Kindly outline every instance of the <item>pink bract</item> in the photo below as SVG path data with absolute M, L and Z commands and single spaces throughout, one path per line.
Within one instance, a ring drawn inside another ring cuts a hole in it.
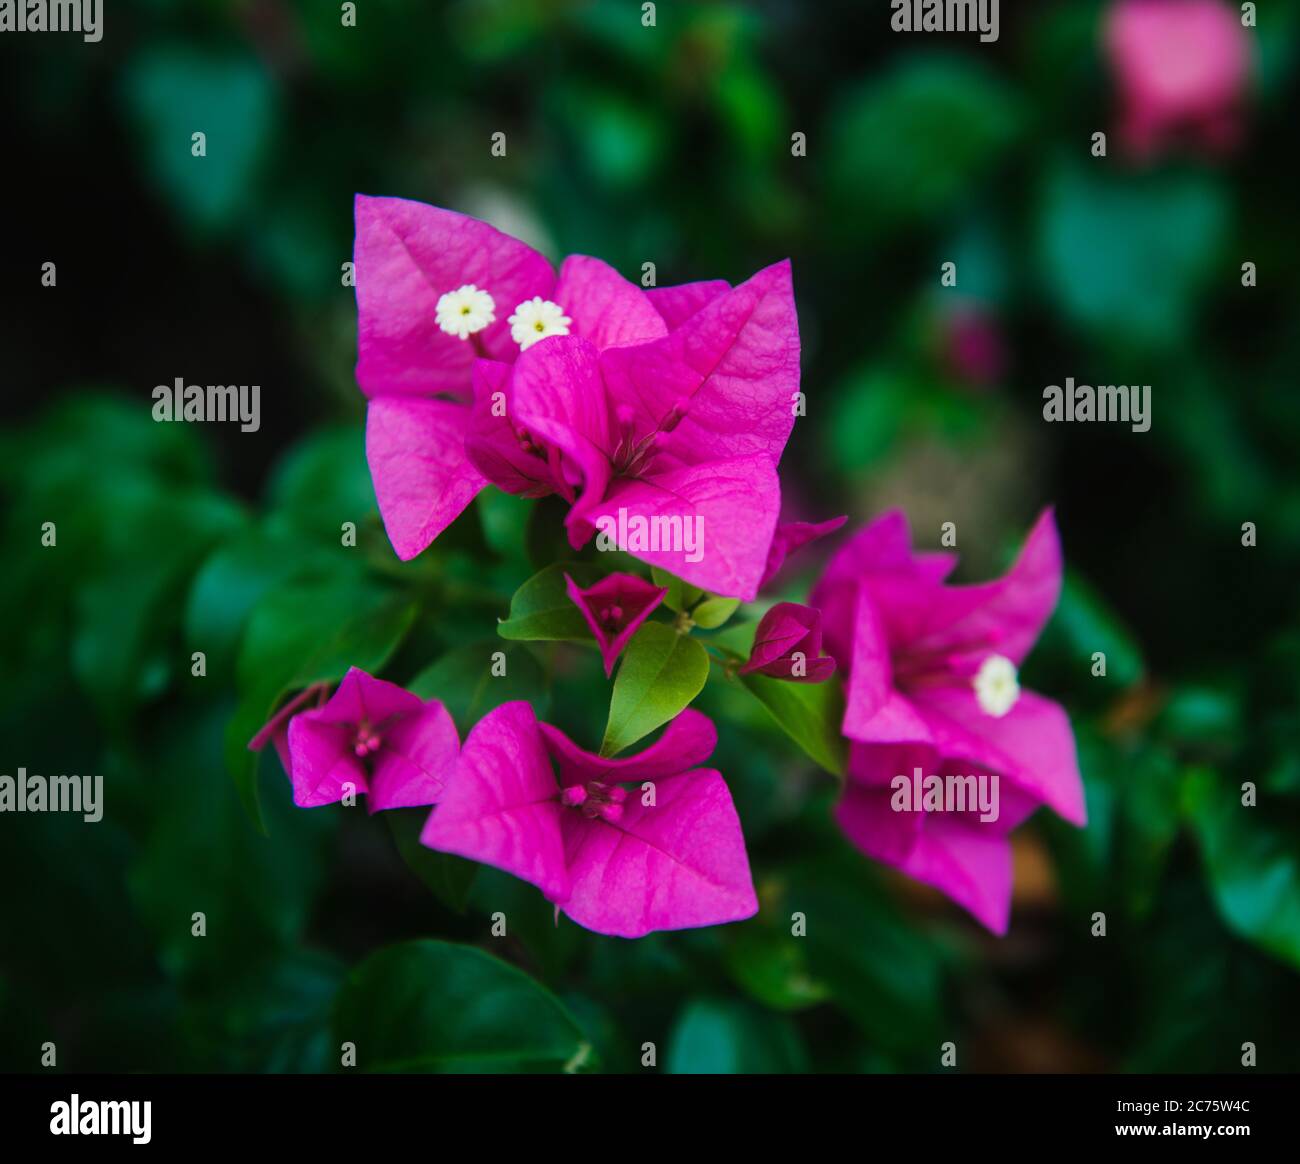
M 636 756 L 608 760 L 584 751 L 556 728 L 538 722 L 529 703 L 511 701 L 490 712 L 468 735 L 454 776 L 421 834 L 424 845 L 498 867 L 533 884 L 576 923 L 599 933 L 631 938 L 652 932 L 719 924 L 752 916 L 758 909 L 740 824 L 729 792 L 718 771 L 693 767 L 711 755 L 717 736 L 710 719 L 692 709 L 681 712 L 658 740 Z M 653 789 L 653 803 L 647 804 L 646 781 Z
M 961 854 L 980 853 L 993 869 L 991 854 L 1007 844 L 1004 829 L 940 816 L 913 822 L 888 809 L 888 782 L 881 793 L 879 776 L 896 762 L 900 748 L 926 757 L 926 776 L 951 770 L 998 775 L 1008 798 L 1018 806 L 1046 804 L 1069 822 L 1082 826 L 1087 818 L 1072 729 L 1065 711 L 1053 701 L 1017 687 L 1004 707 L 977 694 L 978 679 L 990 662 L 1014 674 L 1035 641 L 1059 597 L 1062 569 L 1060 542 L 1051 510 L 1041 514 L 1010 571 L 1002 579 L 974 586 L 948 586 L 943 582 L 956 563 L 955 555 L 913 553 L 905 518 L 898 511 L 883 516 L 858 533 L 833 559 L 811 598 L 822 609 L 827 646 L 847 676 L 847 703 L 842 732 L 852 741 L 848 784 L 839 819 L 857 821 L 848 834 L 866 851 L 943 890 L 998 932 L 1005 928 L 1011 881 L 991 899 L 975 901 L 959 869 Z M 960 828 L 973 827 L 982 840 L 975 846 Z M 931 848 L 952 849 L 952 862 L 944 862 Z M 870 790 L 885 797 L 885 810 L 871 803 Z M 925 850 L 910 856 L 925 834 Z M 910 765 L 888 775 L 908 774 Z

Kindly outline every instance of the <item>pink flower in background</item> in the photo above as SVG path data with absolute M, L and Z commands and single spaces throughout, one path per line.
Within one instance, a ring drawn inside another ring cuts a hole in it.
M 674 542 L 631 553 L 716 593 L 752 599 L 762 576 L 780 501 L 775 469 L 793 424 L 799 379 L 799 341 L 788 262 L 769 267 L 736 288 L 714 281 L 644 291 L 595 258 L 571 255 L 556 278 L 542 256 L 477 220 L 410 201 L 357 196 L 355 253 L 359 325 L 358 381 L 368 397 L 367 454 L 381 514 L 398 557 L 415 557 L 459 514 L 488 479 L 510 492 L 533 496 L 557 493 L 573 504 L 568 528 L 573 546 L 583 546 L 604 522 L 626 518 L 665 530 L 690 520 L 706 542 L 699 554 Z
M 797 603 L 785 602 L 774 605 L 762 618 L 757 628 L 749 660 L 739 669 L 742 674 L 760 673 L 776 678 L 815 683 L 823 682 L 835 672 L 836 660 L 822 655 L 822 617 L 820 611 Z
M 608 760 L 582 750 L 557 729 L 537 721 L 529 703 L 511 701 L 493 710 L 469 733 L 455 773 L 420 837 L 425 846 L 496 866 L 536 886 L 575 922 L 595 932 L 630 938 L 656 931 L 698 927 L 744 919 L 758 910 L 739 820 L 729 792 L 718 771 L 697 768 L 716 746 L 716 732 L 709 718 L 689 708 L 671 722 L 660 739 L 636 756 Z M 653 803 L 642 787 L 644 781 L 652 785 Z
M 1083 825 L 1086 814 L 1072 731 L 1065 711 L 1055 703 L 1019 686 L 1017 670 L 1050 615 L 1061 590 L 1061 545 L 1050 509 L 1038 519 L 1012 569 L 1000 580 L 973 586 L 947 586 L 943 582 L 957 562 L 954 555 L 913 553 L 905 517 L 897 511 L 873 521 L 838 552 L 815 589 L 811 601 L 823 611 L 827 646 L 847 675 L 847 703 L 842 730 L 852 743 L 847 788 L 837 819 L 860 848 L 943 890 L 996 932 L 1005 930 L 1010 888 L 1005 822 L 1021 820 L 1036 804 L 1046 804 L 1071 823 Z M 995 825 L 929 814 L 919 821 L 890 810 L 888 780 L 911 771 L 914 756 L 928 775 L 958 770 L 963 774 L 997 774 L 1008 810 Z
M 1145 159 L 1184 137 L 1210 150 L 1220 151 L 1232 145 L 1240 134 L 1239 112 L 1248 84 L 1251 65 L 1251 46 L 1238 7 L 1216 0 L 1116 0 L 1107 13 L 1102 38 L 1116 78 L 1122 107 L 1119 133 L 1131 152 Z
M 616 659 L 636 631 L 667 594 L 667 589 L 655 586 L 636 575 L 618 573 L 610 575 L 583 591 L 566 572 L 565 578 L 568 594 L 583 615 L 601 651 L 606 677 L 610 676 Z
M 942 321 L 943 358 L 951 372 L 963 383 L 978 387 L 984 387 L 997 383 L 1005 373 L 1007 361 L 1006 346 L 995 315 L 986 308 L 967 302 L 954 307 Z
M 357 793 L 367 794 L 369 811 L 436 804 L 456 761 L 459 745 L 456 729 L 445 707 L 436 700 L 425 701 L 393 683 L 377 679 L 356 668 L 350 668 L 329 700 L 308 710 L 300 710 L 307 696 L 324 694 L 322 685 L 307 689 L 277 713 L 248 746 L 256 751 L 273 738 L 293 786 L 294 802 L 301 808 L 340 802 L 349 783 Z

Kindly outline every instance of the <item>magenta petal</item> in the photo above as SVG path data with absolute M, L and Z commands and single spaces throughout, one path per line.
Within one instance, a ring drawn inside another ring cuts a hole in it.
M 511 382 L 510 404 L 514 424 L 560 451 L 580 473 L 584 498 L 603 496 L 610 473 L 610 436 L 605 394 L 595 347 L 587 340 L 570 336 L 556 336 L 539 341 L 522 354 L 514 366 Z
M 474 400 L 471 406 L 465 440 L 466 455 L 476 470 L 504 492 L 532 497 L 538 497 L 565 490 L 564 482 L 558 478 L 545 445 L 526 443 L 517 427 L 512 408 L 513 377 L 511 365 L 491 360 L 476 360 L 473 371 Z
M 538 295 L 550 299 L 555 277 L 548 261 L 531 248 L 476 219 L 414 201 L 356 195 L 354 256 L 358 313 L 358 382 L 367 396 L 450 393 L 467 398 L 476 345 L 443 332 L 436 323 L 436 305 L 441 295 L 470 283 L 491 294 L 495 302 L 495 322 L 476 335 L 485 353 L 496 358 L 511 360 L 518 351 L 506 320 L 520 302 Z
M 370 812 L 394 808 L 432 805 L 438 802 L 457 762 L 459 747 L 457 731 L 449 713 L 439 701 L 431 700 L 382 729 L 382 740 L 369 781 L 367 804 Z
M 631 782 L 676 775 L 708 759 L 717 744 L 716 728 L 708 716 L 688 707 L 671 721 L 660 738 L 638 754 L 615 759 L 607 758 L 582 750 L 558 729 L 544 722 L 539 726 L 553 758 L 559 766 L 561 783 L 567 786 L 595 779 L 607 783 Z
M 707 280 L 659 288 L 647 289 L 646 294 L 670 330 L 675 329 L 709 303 L 731 289 L 730 284 L 723 280 Z
M 851 841 L 868 856 L 894 866 L 908 876 L 939 889 L 997 935 L 1005 934 L 1008 925 L 1012 884 L 1011 846 L 1005 833 L 992 826 L 973 823 L 963 817 L 893 812 L 888 791 L 878 792 L 850 782 L 836 810 L 836 819 Z
M 740 824 L 729 790 L 717 771 L 702 769 L 655 780 L 655 805 L 645 806 L 639 793 L 630 795 L 616 824 L 571 810 L 564 818 L 565 847 L 573 889 L 560 908 L 578 924 L 599 933 L 635 939 L 651 932 L 720 924 L 753 916 L 758 908 Z
M 365 723 L 376 725 L 392 717 L 417 711 L 423 707 L 423 700 L 395 683 L 375 678 L 359 668 L 352 667 L 347 672 L 328 701 L 318 708 L 302 714 L 324 723 L 354 725 Z
M 305 712 L 294 717 L 290 722 L 288 732 L 289 772 L 293 790 L 294 803 L 300 807 L 315 807 L 340 801 L 350 791 L 343 786 L 350 783 L 355 794 L 365 794 L 368 790 L 366 769 L 353 752 L 355 730 L 351 725 L 331 722 L 318 718 L 314 712 Z
M 667 335 L 668 327 L 645 292 L 601 260 L 583 255 L 571 255 L 563 262 L 552 298 L 563 308 L 572 321 L 569 333 L 588 340 L 598 349 L 647 341 Z
M 974 763 L 1009 780 L 1035 796 L 1069 822 L 1081 826 L 1086 823 L 1086 810 L 1073 733 L 1066 712 L 1057 703 L 1023 689 L 1013 708 L 1003 717 L 992 717 L 981 710 L 972 689 L 953 686 L 932 688 L 914 701 L 930 728 L 936 746 L 946 758 Z
M 698 541 L 681 541 L 678 548 L 642 549 L 633 536 L 618 545 L 641 560 L 671 572 L 692 585 L 721 595 L 749 601 L 756 596 L 779 506 L 779 488 L 775 466 L 764 454 L 653 474 L 643 479 L 616 479 L 603 501 L 592 509 L 588 519 L 616 540 L 621 509 L 626 511 L 627 529 L 634 535 L 637 519 L 677 522 L 679 528 L 699 534 Z
M 667 588 L 657 587 L 634 575 L 622 573 L 610 575 L 586 590 L 580 588 L 566 572 L 565 577 L 567 593 L 584 617 L 601 651 L 606 677 L 610 676 L 615 661 L 632 636 L 667 594 Z M 601 618 L 606 611 L 616 612 L 611 617 Z
M 558 787 L 531 705 L 521 701 L 503 704 L 484 717 L 467 736 L 451 780 L 446 784 L 441 801 L 422 830 L 421 842 L 428 847 L 493 865 L 537 886 L 552 901 L 563 902 L 570 892 L 561 832 Z
M 979 644 L 975 651 L 983 655 L 989 648 L 1020 665 L 1051 615 L 1060 593 L 1063 567 L 1060 541 L 1051 508 L 1044 510 L 1030 532 L 1015 563 L 1003 578 L 978 585 L 943 588 L 937 595 L 934 608 L 930 611 L 923 639 L 926 649 L 970 650 L 969 644 Z
M 793 427 L 799 379 L 799 336 L 788 261 L 769 267 L 734 289 L 713 300 L 660 341 L 603 351 L 601 359 L 612 403 L 633 410 L 639 431 L 653 432 L 674 409 L 682 416 L 661 442 L 659 457 L 685 465 L 764 452 L 777 463 Z
M 778 524 L 774 534 L 760 587 L 765 586 L 781 569 L 788 555 L 804 545 L 828 535 L 842 527 L 848 519 L 846 514 L 820 523 L 798 522 Z
M 379 509 L 392 546 L 400 558 L 408 561 L 427 547 L 467 506 L 486 482 L 465 456 L 464 435 L 470 409 L 447 401 L 410 398 L 384 398 L 370 401 L 367 414 L 366 451 Z
M 757 628 L 749 660 L 740 670 L 741 674 L 760 673 L 779 678 L 805 682 L 822 682 L 835 672 L 835 660 L 821 656 L 822 640 L 820 611 L 797 603 L 778 603 L 764 615 Z M 796 653 L 802 655 L 802 674 L 795 674 Z

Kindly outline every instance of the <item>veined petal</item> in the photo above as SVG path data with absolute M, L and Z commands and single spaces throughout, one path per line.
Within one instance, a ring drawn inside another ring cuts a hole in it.
M 639 794 L 630 795 L 616 824 L 571 810 L 564 818 L 565 848 L 573 889 L 560 908 L 576 922 L 595 932 L 635 939 L 651 932 L 720 924 L 753 916 L 758 908 L 740 824 L 729 790 L 718 771 L 701 769 L 655 780 L 655 803 L 647 807 Z
M 954 685 L 933 687 L 915 697 L 915 706 L 930 727 L 935 747 L 947 758 L 974 763 L 1009 780 L 1044 803 L 1068 821 L 1082 827 L 1086 822 L 1086 808 L 1072 729 L 1066 712 L 1055 702 L 1024 689 L 1009 713 L 995 718 L 981 709 L 972 689 Z
M 642 479 L 615 479 L 603 499 L 582 513 L 587 525 L 605 531 L 617 543 L 621 529 L 630 534 L 620 546 L 639 559 L 667 570 L 694 586 L 722 595 L 749 601 L 756 596 L 779 507 L 779 487 L 774 463 L 763 453 L 663 472 L 652 472 Z M 648 548 L 657 530 L 657 549 Z
M 588 256 L 570 255 L 562 264 L 553 297 L 572 319 L 570 334 L 586 339 L 599 349 L 648 341 L 667 335 L 668 327 L 645 291 L 626 279 L 605 262 Z
M 495 321 L 475 336 L 488 356 L 509 361 L 519 352 L 505 319 L 515 305 L 533 296 L 550 297 L 556 279 L 548 261 L 529 246 L 474 218 L 405 199 L 356 195 L 354 256 L 358 313 L 358 382 L 366 396 L 449 393 L 468 400 L 471 366 L 477 353 L 476 345 L 442 331 L 435 318 L 440 296 L 469 283 L 490 294 L 496 305 Z
M 561 832 L 558 787 L 532 707 L 517 700 L 499 706 L 482 719 L 469 734 L 461 750 L 455 770 L 422 833 L 421 842 L 428 847 L 493 865 L 537 886 L 552 901 L 563 902 L 569 891 Z
M 379 509 L 392 546 L 402 560 L 410 560 L 425 548 L 461 513 L 486 482 L 465 455 L 464 436 L 470 409 L 448 401 L 403 397 L 386 397 L 370 401 L 367 412 L 366 451 Z

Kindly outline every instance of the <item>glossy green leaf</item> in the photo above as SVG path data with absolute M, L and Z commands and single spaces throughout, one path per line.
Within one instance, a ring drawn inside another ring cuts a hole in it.
M 502 638 L 527 641 L 592 641 L 591 631 L 580 610 L 569 596 L 565 581 L 566 572 L 581 587 L 586 588 L 603 578 L 603 571 L 598 567 L 584 563 L 558 563 L 544 569 L 520 586 L 512 598 L 508 617 L 498 623 L 497 631 Z
M 798 683 L 759 674 L 738 676 L 745 687 L 762 702 L 780 727 L 820 766 L 839 777 L 844 773 L 847 749 L 841 730 L 844 708 L 843 686 L 837 674 L 822 683 Z
M 626 649 L 615 681 L 608 721 L 600 751 L 605 757 L 616 754 L 677 715 L 697 696 L 707 680 L 709 665 L 708 655 L 699 642 L 663 623 L 647 622 L 638 631 Z
M 666 588 L 667 592 L 662 603 L 671 610 L 678 613 L 689 610 L 702 600 L 706 592 L 688 584 L 669 572 L 658 567 L 652 567 L 652 579 L 655 585 Z
M 576 1022 L 553 995 L 521 970 L 477 948 L 434 940 L 404 942 L 378 951 L 350 973 L 337 999 L 334 1027 L 337 1043 L 355 1043 L 358 1069 L 367 1072 L 441 1072 L 562 1071 L 571 1064 L 590 1063 L 590 1048 Z
M 1193 774 L 1185 791 L 1186 804 L 1201 846 L 1216 904 L 1228 925 L 1237 933 L 1300 968 L 1300 833 L 1293 816 L 1271 803 L 1243 806 L 1240 788 L 1203 769 Z
M 715 629 L 724 626 L 740 606 L 740 599 L 710 596 L 697 604 L 691 611 L 690 616 L 697 626 L 703 629 Z

